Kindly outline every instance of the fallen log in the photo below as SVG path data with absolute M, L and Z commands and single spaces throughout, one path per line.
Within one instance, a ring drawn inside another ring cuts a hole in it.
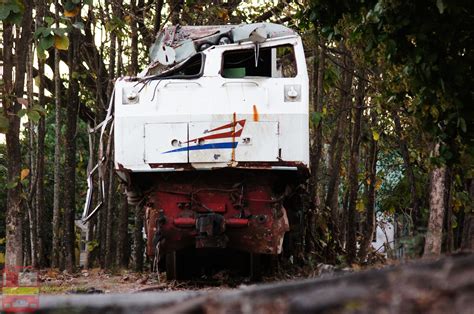
M 446 257 L 434 262 L 419 261 L 379 270 L 371 270 L 343 275 L 331 278 L 317 279 L 257 286 L 244 290 L 226 292 L 209 296 L 196 302 L 192 300 L 167 309 L 166 313 L 330 313 L 463 313 L 470 314 L 474 313 L 474 255 Z
M 437 261 L 416 261 L 378 270 L 370 270 L 338 275 L 328 278 L 320 278 L 249 286 L 231 290 L 206 292 L 202 291 L 181 291 L 162 293 L 151 293 L 120 295 L 94 295 L 89 298 L 83 296 L 41 297 L 40 304 L 42 313 L 72 312 L 77 313 L 101 313 L 105 311 L 111 313 L 207 313 L 211 314 L 228 313 L 441 313 L 453 313 L 470 314 L 474 313 L 474 254 L 445 257 Z

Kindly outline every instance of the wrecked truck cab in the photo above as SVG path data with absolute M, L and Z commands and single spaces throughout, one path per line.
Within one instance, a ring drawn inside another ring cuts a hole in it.
M 304 171 L 308 169 L 309 156 L 308 95 L 308 78 L 301 39 L 291 31 L 291 35 L 267 39 L 259 44 L 249 41 L 211 46 L 190 56 L 176 65 L 151 65 L 147 70 L 147 75 L 137 80 L 122 79 L 116 83 L 115 120 L 115 157 L 117 169 L 123 168 L 133 172 L 144 172 L 174 171 L 191 169 L 242 168 L 248 167 L 269 169 L 274 168 Z
M 145 232 L 147 236 L 147 255 L 158 264 L 166 258 L 166 269 L 169 278 L 179 278 L 179 252 L 190 249 L 233 249 L 250 253 L 253 257 L 262 254 L 276 255 L 282 253 L 284 244 L 290 245 L 298 242 L 303 210 L 301 198 L 309 169 L 308 77 L 301 38 L 293 31 L 280 25 L 259 23 L 238 26 L 182 27 L 166 27 L 158 36 L 151 53 L 152 62 L 138 78 L 121 78 L 115 84 L 114 131 L 115 163 L 116 171 L 127 186 L 130 202 L 145 207 Z

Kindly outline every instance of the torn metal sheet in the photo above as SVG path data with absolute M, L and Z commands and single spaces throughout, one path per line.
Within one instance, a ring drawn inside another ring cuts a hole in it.
M 151 67 L 160 67 L 162 73 L 174 66 L 186 60 L 197 53 L 216 45 L 227 45 L 235 43 L 240 43 L 249 41 L 257 44 L 265 42 L 269 38 L 274 38 L 295 35 L 294 31 L 284 26 L 271 23 L 252 23 L 254 24 L 231 25 L 207 26 L 172 26 L 164 28 L 157 36 L 155 42 L 150 49 L 150 53 Z

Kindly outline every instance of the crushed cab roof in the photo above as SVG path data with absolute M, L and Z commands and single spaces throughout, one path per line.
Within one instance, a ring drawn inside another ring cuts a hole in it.
M 150 50 L 150 57 L 151 63 L 148 69 L 153 68 L 159 68 L 158 72 L 164 72 L 188 59 L 197 53 L 215 45 L 224 45 L 249 41 L 257 44 L 263 42 L 267 39 L 287 36 L 297 34 L 292 30 L 282 25 L 270 23 L 251 23 L 253 24 L 230 25 L 196 26 L 170 26 L 165 28 L 158 33 L 155 41 Z

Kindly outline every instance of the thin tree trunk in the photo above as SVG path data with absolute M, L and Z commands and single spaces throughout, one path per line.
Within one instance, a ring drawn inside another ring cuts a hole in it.
M 155 12 L 156 14 L 154 22 L 154 34 L 152 35 L 156 35 L 157 34 L 161 27 L 161 15 L 163 7 L 164 1 L 162 0 L 156 0 L 155 3 Z
M 423 256 L 425 258 L 431 258 L 439 256 L 441 252 L 443 229 L 443 224 L 445 211 L 444 196 L 446 172 L 446 166 L 438 167 L 432 170 L 430 177 L 430 193 L 429 200 L 430 212 Z M 438 155 L 439 148 L 439 144 L 436 144 L 435 151 L 435 155 Z
M 363 262 L 367 257 L 374 233 L 376 225 L 375 222 L 375 207 L 376 185 L 376 174 L 377 152 L 377 141 L 372 137 L 370 141 L 370 145 L 368 153 L 367 168 L 368 177 L 369 181 L 367 185 L 366 197 L 367 201 L 365 212 L 365 220 L 361 230 L 363 230 L 359 253 L 359 261 Z M 375 127 L 377 119 L 375 111 L 371 112 L 371 125 Z
M 117 236 L 116 251 L 116 259 L 119 267 L 128 267 L 128 234 L 128 204 L 126 196 L 125 197 L 124 186 L 121 189 L 121 197 L 118 210 Z
M 73 28 L 70 35 L 71 38 L 68 53 L 69 80 L 68 97 L 68 105 L 66 108 L 66 121 L 67 119 L 65 134 L 65 163 L 64 172 L 65 176 L 64 193 L 65 208 L 64 213 L 64 231 L 65 259 L 65 267 L 68 272 L 74 272 L 75 268 L 75 224 L 74 226 L 76 198 L 75 199 L 76 187 L 75 183 L 76 175 L 76 140 L 77 118 L 79 103 L 79 83 L 74 73 L 77 72 L 78 65 L 77 61 L 78 57 L 80 34 L 77 29 Z
M 106 241 L 105 264 L 106 268 L 111 268 L 114 264 L 114 258 L 117 254 L 114 254 L 114 244 L 116 241 L 116 237 L 114 237 L 115 217 L 115 204 L 114 200 L 115 196 L 115 190 L 113 164 L 112 160 L 108 162 L 108 176 L 107 213 Z
M 319 170 L 319 166 L 321 159 L 323 144 L 323 137 L 322 118 L 324 90 L 323 91 L 324 73 L 326 54 L 326 48 L 323 44 L 319 50 L 318 48 L 317 73 L 315 73 L 316 85 L 316 90 L 314 100 L 314 113 L 319 117 L 314 134 L 313 145 L 311 155 L 311 172 L 312 176 L 311 180 L 313 201 L 317 208 L 320 206 L 320 200 L 318 186 L 319 176 L 320 178 Z
M 349 264 L 355 263 L 357 247 L 356 231 L 357 226 L 356 215 L 356 205 L 358 197 L 358 192 L 359 186 L 358 182 L 359 152 L 361 137 L 361 125 L 365 94 L 365 80 L 359 79 L 357 88 L 356 101 L 354 111 L 354 120 L 352 136 L 349 177 L 349 202 L 347 222 L 347 260 Z M 366 77 L 362 69 L 360 77 Z
M 170 6 L 171 14 L 170 20 L 173 25 L 179 25 L 180 23 L 180 14 L 184 4 L 184 0 L 170 0 L 169 2 Z
M 453 217 L 452 204 L 452 199 L 453 177 L 453 167 L 447 167 L 446 172 L 445 184 L 446 188 L 445 189 L 444 200 L 446 216 L 446 253 L 452 253 L 454 249 L 454 237 L 452 221 Z
M 472 208 L 471 211 L 465 213 L 461 243 L 461 250 L 469 252 L 474 252 L 474 211 Z M 469 194 L 472 200 L 474 198 L 474 179 L 471 179 L 468 185 Z
M 335 236 L 342 244 L 341 231 L 343 228 L 340 219 L 338 202 L 340 178 L 341 179 L 340 173 L 342 164 L 342 158 L 345 141 L 348 120 L 346 112 L 351 107 L 351 90 L 353 75 L 351 71 L 342 71 L 341 94 L 338 109 L 337 125 L 332 138 L 330 149 L 330 177 L 328 182 L 325 206 L 330 209 Z M 344 56 L 344 64 L 347 64 L 347 56 Z
M 142 231 L 143 227 L 143 206 L 140 204 L 135 207 L 134 218 L 135 223 L 133 235 L 134 249 L 134 271 L 143 271 L 144 254 L 144 250 L 143 235 Z
M 45 165 L 44 152 L 46 128 L 45 123 L 45 117 L 42 115 L 38 123 L 37 139 L 36 168 L 36 200 L 35 207 L 37 231 L 37 243 L 38 263 L 40 267 L 46 267 L 45 242 L 45 231 L 43 219 L 45 214 L 44 205 L 45 201 L 44 190 L 44 171 Z M 44 93 L 45 85 L 44 79 L 45 71 L 44 60 L 40 59 L 38 61 L 38 75 L 39 79 L 38 94 L 38 105 L 43 108 L 45 107 L 45 97 Z M 37 2 L 37 9 L 36 26 L 37 28 L 43 26 L 44 6 L 41 2 Z
M 54 69 L 55 119 L 55 140 L 54 163 L 53 210 L 53 234 L 51 266 L 54 268 L 60 267 L 61 261 L 60 262 L 61 242 L 62 237 L 61 234 L 62 227 L 61 202 L 62 198 L 61 187 L 63 185 L 61 173 L 62 173 L 61 160 L 61 130 L 62 126 L 61 115 L 62 108 L 61 95 L 61 85 L 60 70 L 59 66 L 60 62 L 59 50 L 54 48 Z M 59 1 L 55 0 L 55 11 L 56 27 L 59 28 Z
M 410 226 L 410 232 L 411 234 L 415 233 L 418 225 L 419 208 L 415 177 L 412 162 L 411 164 L 410 159 L 407 141 L 403 135 L 402 128 L 399 116 L 397 112 L 392 112 L 392 117 L 394 121 L 395 127 L 395 131 L 398 137 L 400 148 L 400 150 L 404 163 L 406 177 L 407 177 L 410 189 L 410 193 L 411 205 L 410 214 L 412 222 L 412 226 Z
M 93 219 L 89 220 L 87 224 L 86 241 L 86 249 L 85 268 L 91 268 L 93 264 L 93 253 L 89 248 L 92 243 L 93 239 L 94 224 L 95 216 Z M 96 164 L 94 148 L 96 147 L 94 139 L 94 133 L 90 132 L 88 133 L 89 141 L 89 158 L 87 168 L 87 173 L 90 173 Z M 93 193 L 93 197 L 92 204 L 94 204 L 97 197 L 97 193 Z M 92 126 L 89 126 L 89 131 L 91 131 Z M 95 189 L 96 192 L 99 189 Z
M 32 15 L 32 3 L 26 2 L 21 25 L 21 34 L 17 38 L 15 45 L 15 59 L 12 54 L 13 44 L 13 26 L 9 23 L 3 21 L 3 63 L 4 69 L 3 78 L 5 91 L 2 105 L 3 105 L 5 117 L 8 119 L 9 124 L 6 136 L 7 164 L 7 182 L 12 185 L 7 192 L 6 233 L 5 261 L 6 267 L 23 265 L 23 241 L 21 199 L 21 185 L 19 181 L 21 168 L 21 157 L 19 133 L 20 131 L 20 119 L 17 113 L 21 109 L 21 105 L 14 99 L 23 97 L 24 84 L 27 60 L 27 54 L 29 41 L 31 37 Z M 12 83 L 13 75 L 13 65 L 15 68 L 15 84 Z
M 314 188 L 317 189 L 317 187 L 320 175 L 319 172 L 319 166 L 322 153 L 322 112 L 324 92 L 323 87 L 324 75 L 325 67 L 326 49 L 325 45 L 323 41 L 319 50 L 317 75 L 316 94 L 315 108 L 314 109 L 315 113 L 319 115 L 319 122 L 316 127 L 315 133 L 314 144 L 314 154 L 312 162 L 312 169 Z M 316 195 L 318 192 L 316 189 Z
M 138 71 L 138 40 L 137 25 L 137 21 L 136 19 L 138 15 L 138 11 L 136 5 L 136 0 L 132 0 L 131 4 L 132 6 L 132 11 L 131 34 L 131 50 L 130 63 L 130 67 L 129 71 L 130 75 L 136 75 Z
M 36 168 L 36 162 L 37 164 L 35 144 L 36 143 L 34 127 L 35 122 L 29 119 L 28 123 L 29 143 L 29 148 L 28 146 L 30 161 L 29 159 L 30 185 L 27 201 L 25 202 L 28 210 L 27 222 L 29 223 L 29 243 L 30 260 L 31 266 L 36 267 L 38 266 L 37 257 L 37 226 L 35 206 L 36 180 L 37 173 Z M 33 91 L 33 49 L 31 41 L 28 49 L 27 75 L 27 83 L 26 81 L 27 89 L 28 106 L 31 110 L 34 102 Z

